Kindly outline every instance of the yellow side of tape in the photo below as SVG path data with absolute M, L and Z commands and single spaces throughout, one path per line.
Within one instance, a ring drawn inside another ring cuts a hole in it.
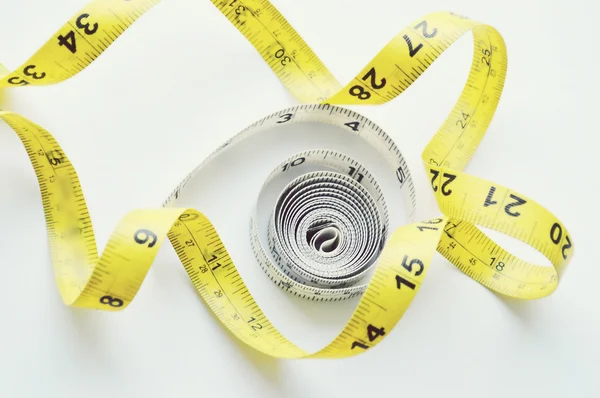
M 292 94 L 302 102 L 336 104 L 382 104 L 398 96 L 423 73 L 439 55 L 464 33 L 472 31 L 474 39 L 474 53 L 468 81 L 459 99 L 446 120 L 425 149 L 422 157 L 443 217 L 400 227 L 391 234 L 377 263 L 374 275 L 349 322 L 333 342 L 317 353 L 309 354 L 292 344 L 273 327 L 249 293 L 210 221 L 198 210 L 165 208 L 132 211 L 117 225 L 102 255 L 98 257 L 92 224 L 75 170 L 54 138 L 41 127 L 14 113 L 2 111 L 0 117 L 13 128 L 23 142 L 37 176 L 42 196 L 53 265 L 58 288 L 65 303 L 72 306 L 113 311 L 124 309 L 133 300 L 163 240 L 168 237 L 198 292 L 224 325 L 243 341 L 261 352 L 281 358 L 318 357 L 343 357 L 361 353 L 379 343 L 400 319 L 419 289 L 435 249 L 465 273 L 493 291 L 520 299 L 541 298 L 552 293 L 574 252 L 573 240 L 564 225 L 547 210 L 529 198 L 510 189 L 463 172 L 492 119 L 502 91 L 507 65 L 506 47 L 500 34 L 493 28 L 450 13 L 433 13 L 410 24 L 396 36 L 345 86 L 340 85 L 302 39 L 267 0 L 212 1 L 240 32 L 246 36 Z M 0 82 L 1 87 L 54 84 L 66 80 L 85 68 L 140 16 L 159 1 L 153 0 L 93 0 L 65 24 L 26 62 L 13 72 L 6 71 Z M 477 225 L 503 232 L 534 247 L 549 259 L 553 267 L 532 264 L 519 259 L 504 250 L 480 231 Z

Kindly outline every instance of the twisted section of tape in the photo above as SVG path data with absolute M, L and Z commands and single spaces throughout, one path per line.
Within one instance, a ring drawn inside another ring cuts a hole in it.
M 363 138 L 386 158 L 404 196 L 411 224 L 387 229 L 385 207 L 372 191 L 365 173 L 352 166 L 296 177 L 283 192 L 269 228 L 274 253 L 287 258 L 275 263 L 261 246 L 254 217 L 250 223 L 251 241 L 259 263 L 273 281 L 285 289 L 305 297 L 337 299 L 360 294 L 358 308 L 338 337 L 321 351 L 310 355 L 291 343 L 273 327 L 247 289 L 211 222 L 198 210 L 172 207 L 182 189 L 198 169 L 192 171 L 164 202 L 165 208 L 132 211 L 121 220 L 99 258 L 90 217 L 76 172 L 57 142 L 46 130 L 19 115 L 4 111 L 0 115 L 21 138 L 36 173 L 44 206 L 49 244 L 57 284 L 64 302 L 71 306 L 108 310 L 123 310 L 133 300 L 163 240 L 169 238 L 199 294 L 225 326 L 243 341 L 262 352 L 283 358 L 352 356 L 372 347 L 387 335 L 407 309 L 425 276 L 435 248 L 466 274 L 493 291 L 521 299 L 535 299 L 551 295 L 572 258 L 575 244 L 565 225 L 534 200 L 501 185 L 462 172 L 485 133 L 498 104 L 506 75 L 507 57 L 504 40 L 494 28 L 448 12 L 433 13 L 410 24 L 396 36 L 345 86 L 340 85 L 278 11 L 267 0 L 216 0 L 212 3 L 246 36 L 283 83 L 299 100 L 318 104 L 294 107 L 262 119 L 221 145 L 209 159 L 236 142 L 262 130 L 286 123 L 316 122 L 333 124 Z M 469 77 L 457 103 L 421 155 L 442 217 L 413 223 L 415 198 L 409 171 L 392 139 L 365 117 L 332 104 L 384 104 L 404 91 L 456 40 L 470 30 L 474 35 L 474 52 Z M 12 73 L 1 67 L 0 87 L 31 86 L 58 83 L 75 75 L 100 55 L 116 38 L 157 1 L 147 0 L 93 0 L 56 32 L 29 60 Z M 508 234 L 536 248 L 547 257 L 553 267 L 529 263 L 513 256 L 487 237 L 477 226 L 487 227 Z M 366 269 L 374 270 L 368 283 L 359 282 Z M 321 210 L 307 207 L 317 199 Z

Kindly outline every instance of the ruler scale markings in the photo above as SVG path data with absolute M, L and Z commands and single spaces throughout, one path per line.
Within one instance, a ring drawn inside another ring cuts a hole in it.
M 240 339 L 265 354 L 285 358 L 354 356 L 371 348 L 388 335 L 418 292 L 435 249 L 467 275 L 493 291 L 521 299 L 536 299 L 552 293 L 573 255 L 573 240 L 564 225 L 534 201 L 504 187 L 462 172 L 484 135 L 501 97 L 507 64 L 504 40 L 494 28 L 444 12 L 430 14 L 408 25 L 343 88 L 307 44 L 268 0 L 246 0 L 237 2 L 244 10 L 213 0 L 213 4 L 247 38 L 289 91 L 306 104 L 274 113 L 252 124 L 227 142 L 228 147 L 259 131 L 283 123 L 329 123 L 354 134 L 383 154 L 393 172 L 400 165 L 397 188 L 403 194 L 410 224 L 389 230 L 387 205 L 374 177 L 355 160 L 331 150 L 329 159 L 316 150 L 318 161 L 338 164 L 337 172 L 315 172 L 292 188 L 320 190 L 320 196 L 333 189 L 361 198 L 356 208 L 364 218 L 356 223 L 362 241 L 350 245 L 362 245 L 375 237 L 373 230 L 386 230 L 386 236 L 374 239 L 383 244 L 363 270 L 374 269 L 372 280 L 361 282 L 362 272 L 354 263 L 351 276 L 312 265 L 308 272 L 286 256 L 282 269 L 266 257 L 267 250 L 254 240 L 256 223 L 250 223 L 251 244 L 257 260 L 272 281 L 287 292 L 313 301 L 340 300 L 360 296 L 359 304 L 345 328 L 328 346 L 310 355 L 292 344 L 269 322 L 243 282 L 212 223 L 195 209 L 178 209 L 171 206 L 202 165 L 187 175 L 159 209 L 133 210 L 121 220 L 99 259 L 91 221 L 76 172 L 54 138 L 39 126 L 11 112 L 0 111 L 0 116 L 20 137 L 29 156 L 40 187 L 52 261 L 58 286 L 65 305 L 114 311 L 125 309 L 135 296 L 165 236 L 171 242 L 193 285 L 215 315 Z M 442 217 L 415 223 L 416 194 L 406 162 L 391 138 L 365 117 L 335 105 L 380 104 L 392 100 L 409 87 L 448 48 L 466 32 L 471 31 L 475 42 L 471 69 L 465 87 L 451 112 L 421 155 Z M 53 84 L 68 79 L 87 67 L 146 11 L 159 1 L 139 0 L 138 4 L 92 0 L 16 71 L 0 77 L 0 86 Z M 477 228 L 475 224 L 504 232 L 540 250 L 551 262 L 554 268 L 528 263 L 507 252 Z M 518 215 L 504 202 L 509 192 L 527 201 L 527 207 L 518 207 Z M 482 205 L 492 184 L 505 197 L 488 207 Z M 90 278 L 81 283 L 74 262 L 79 257 L 89 261 L 80 270 Z M 231 314 L 246 320 L 241 314 L 251 314 L 252 326 L 242 326 Z M 282 232 L 274 221 L 268 229 L 273 237 Z M 293 157 L 281 166 L 298 167 Z M 246 14 L 241 24 L 236 10 Z M 307 159 L 314 155 L 310 151 L 300 154 Z M 194 248 L 182 243 L 192 238 Z M 323 190 L 319 177 L 329 186 Z M 388 55 L 394 49 L 394 63 Z M 438 223 L 439 228 L 423 228 Z M 191 220 L 180 220 L 184 213 Z M 493 256 L 495 262 L 482 261 Z M 288 255 L 280 246 L 278 253 Z M 333 202 L 332 209 L 342 206 Z

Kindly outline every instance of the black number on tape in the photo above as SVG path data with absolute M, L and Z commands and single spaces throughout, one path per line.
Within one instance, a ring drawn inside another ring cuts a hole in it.
M 572 246 L 572 244 L 570 240 L 569 236 L 565 236 L 566 242 L 568 242 L 564 245 L 563 245 L 562 249 L 561 253 L 562 252 L 563 259 L 567 260 L 567 255 L 564 251 Z
M 505 263 L 503 262 L 498 262 L 495 267 L 497 271 L 502 272 L 505 266 Z M 491 265 L 493 266 L 496 259 L 496 257 L 492 257 Z
M 557 223 L 554 223 L 551 229 L 550 234 L 551 239 L 553 243 L 558 244 L 560 241 L 562 237 L 562 230 L 561 226 Z
M 446 189 L 449 184 L 456 179 L 457 176 L 452 174 L 446 173 L 445 172 L 442 176 L 448 179 L 446 181 L 442 183 L 441 189 L 441 193 L 445 196 L 451 195 L 452 191 L 453 190 Z M 432 169 L 430 169 L 432 176 L 431 182 L 432 186 L 434 192 L 437 192 L 438 188 L 438 186 L 434 184 L 434 183 L 437 178 L 439 174 L 439 171 Z
M 459 225 L 455 223 L 448 223 L 448 227 L 449 228 L 445 229 L 445 231 L 448 235 L 449 233 L 452 229 L 454 229 Z
M 71 53 L 75 54 L 77 50 L 77 46 L 75 32 L 72 30 L 64 35 L 58 35 L 58 45 L 66 47 Z M 88 22 L 83 21 L 88 18 L 90 14 L 84 13 L 77 18 L 76 23 L 77 28 L 82 29 L 86 35 L 92 35 L 96 33 L 99 27 L 98 23 L 93 23 L 93 25 Z
M 39 74 L 35 72 L 33 72 L 33 68 L 34 70 L 36 66 L 34 65 L 29 65 L 24 68 L 23 73 L 27 76 L 31 76 L 32 78 L 37 80 L 42 79 L 46 76 L 46 72 L 42 72 Z
M 349 176 L 354 177 L 356 176 L 356 179 L 359 184 L 362 180 L 364 176 L 362 173 L 356 173 L 356 168 L 351 166 L 349 166 Z
M 370 86 L 374 89 L 380 89 L 384 87 L 387 83 L 385 78 L 381 78 L 381 82 L 377 82 L 376 73 L 374 66 L 362 77 L 363 82 L 364 81 L 370 80 Z M 360 85 L 353 85 L 349 90 L 350 95 L 355 96 L 362 100 L 370 99 L 371 95 L 372 94 L 367 91 Z M 353 128 L 354 131 L 358 131 L 357 130 Z
M 372 342 L 379 337 L 385 335 L 385 331 L 383 327 L 381 328 L 376 327 L 370 324 L 368 324 L 367 329 L 367 333 L 369 341 Z M 354 341 L 351 346 L 351 349 L 357 348 L 368 349 L 369 347 L 368 345 L 363 343 L 359 341 Z
M 418 271 L 415 272 L 415 276 L 419 276 L 423 271 L 424 270 L 424 266 L 421 260 L 417 259 L 413 259 L 409 262 L 407 262 L 409 256 L 405 255 L 402 262 L 402 266 L 409 272 L 413 272 L 413 268 L 412 268 L 414 264 L 418 265 L 420 267 Z
M 360 129 L 358 129 L 359 123 L 358 121 L 353 121 L 355 122 L 350 122 L 343 124 L 346 126 L 350 128 L 354 131 L 356 132 Z
M 464 119 L 467 120 L 469 116 L 469 114 L 465 114 L 464 112 L 461 112 Z
M 97 32 L 98 28 L 98 24 L 94 23 L 92 28 L 90 29 L 90 22 L 84 23 L 84 20 L 88 18 L 90 15 L 86 13 L 84 13 L 79 16 L 76 21 L 76 25 L 79 29 L 83 29 L 85 34 L 90 35 L 91 35 Z
M 559 223 L 554 223 L 551 228 L 550 233 L 550 237 L 553 243 L 558 245 L 561 241 L 563 232 L 561 227 Z M 561 253 L 564 260 L 568 259 L 567 258 L 566 250 L 572 247 L 572 243 L 568 235 L 565 236 L 566 243 L 562 247 Z
M 526 202 L 527 201 L 512 194 L 511 193 L 510 198 L 516 201 L 511 203 L 505 206 L 505 212 L 509 215 L 514 217 L 518 217 L 522 213 L 516 212 L 512 212 L 510 209 L 513 207 L 522 205 L 526 203 Z
M 30 83 L 23 79 L 21 79 L 17 76 L 15 76 L 8 79 L 8 83 L 15 85 L 20 85 L 24 86 L 30 84 Z
M 522 205 L 527 203 L 527 201 L 513 194 L 509 194 L 511 199 L 515 200 L 515 202 L 510 203 L 506 205 L 504 209 L 505 213 L 513 217 L 517 217 L 522 214 L 519 212 L 512 212 L 511 208 Z M 485 200 L 483 206 L 486 207 L 494 205 L 498 203 L 496 200 L 492 200 L 496 190 L 496 187 L 492 186 L 489 191 Z
M 402 168 L 400 167 L 398 167 L 396 171 L 396 175 L 401 185 L 404 182 L 406 177 L 404 172 Z
M 432 183 L 432 188 L 434 192 L 437 192 L 438 188 L 438 186 L 436 185 L 434 185 L 434 183 L 437 178 L 439 174 L 439 171 L 432 169 L 430 169 L 430 173 L 432 174 L 431 185 Z
M 61 152 L 56 150 L 52 150 L 46 153 L 46 157 L 50 164 L 54 166 L 56 166 L 62 163 L 64 158 Z
M 289 113 L 283 115 L 279 116 L 283 119 L 276 122 L 278 123 L 283 123 L 287 122 L 292 119 L 293 114 Z
M 401 290 L 401 286 L 404 285 L 413 290 L 415 289 L 416 285 L 413 283 L 405 279 L 398 275 L 396 275 L 396 277 L 397 289 Z
M 134 236 L 135 241 L 139 244 L 143 244 L 147 243 L 151 238 L 152 240 L 148 245 L 149 248 L 153 247 L 156 244 L 157 240 L 157 235 L 151 231 L 147 229 L 141 229 L 137 230 Z
M 58 36 L 58 45 L 66 47 L 70 52 L 74 54 L 77 50 L 76 45 L 75 33 L 71 29 L 65 36 L 61 35 Z
M 488 57 L 484 56 L 481 58 L 481 62 L 486 64 L 486 66 L 490 66 L 489 55 L 491 55 L 491 53 L 487 50 L 483 50 L 482 48 L 482 52 L 484 55 L 488 55 L 486 56 Z
M 291 60 L 291 58 L 289 56 L 285 55 L 285 50 L 282 48 L 275 52 L 275 57 L 278 59 L 280 59 L 280 62 L 282 66 L 286 66 Z
M 369 78 L 370 78 L 370 84 L 373 89 L 379 89 L 383 88 L 386 84 L 386 80 L 385 78 L 381 78 L 381 80 L 378 84 L 376 81 L 376 75 L 375 68 L 373 67 L 363 76 L 362 80 L 365 81 Z
M 438 228 L 436 227 L 422 226 L 418 226 L 416 227 L 420 230 L 419 231 L 423 232 L 425 230 L 438 230 Z
M 367 330 L 369 341 L 373 342 L 377 337 L 384 336 L 385 334 L 384 328 L 378 328 L 370 324 L 367 326 Z
M 367 91 L 360 85 L 356 85 L 352 87 L 351 87 L 349 91 L 350 95 L 355 96 L 362 100 L 366 100 L 370 98 L 371 97 L 371 93 Z
M 263 326 L 259 323 L 255 323 L 257 324 L 251 325 L 251 328 L 256 331 L 257 330 L 259 330 L 263 328 Z
M 417 29 L 421 28 L 423 36 L 427 38 L 432 38 L 437 35 L 438 30 L 436 29 L 438 28 L 433 28 L 432 32 L 428 33 L 427 29 L 428 27 L 427 22 L 428 21 L 424 20 L 418 24 L 413 29 Z
M 124 305 L 124 303 L 122 299 L 116 298 L 109 295 L 104 295 L 106 296 L 101 297 L 99 301 L 103 304 L 107 304 L 113 307 L 120 307 Z
M 405 34 L 404 36 L 403 34 L 403 38 L 406 42 L 408 46 L 409 52 L 410 57 L 414 57 L 419 51 L 423 46 L 423 44 L 420 44 L 414 48 L 413 48 L 411 39 Z
M 356 341 L 355 340 L 352 344 L 351 349 L 353 349 L 357 347 L 364 349 L 368 349 L 369 347 L 369 346 L 360 342 Z
M 290 167 L 298 166 L 299 165 L 305 162 L 305 158 L 303 157 L 299 157 L 290 162 L 286 163 L 283 167 L 283 171 L 285 171 Z
M 496 189 L 496 187 L 492 186 L 488 194 L 484 203 L 484 207 L 487 207 L 492 205 L 497 204 L 497 201 L 493 201 L 492 199 Z
M 448 185 L 453 181 L 456 179 L 456 175 L 454 175 L 447 173 L 445 173 L 442 175 L 448 179 L 442 184 L 441 191 L 443 195 L 447 196 L 451 194 L 452 192 L 452 190 L 446 190 L 447 185 Z
M 192 214 L 185 213 L 183 213 L 177 218 L 181 221 L 189 221 L 198 219 L 198 214 L 194 213 Z M 179 188 L 178 191 L 179 193 Z

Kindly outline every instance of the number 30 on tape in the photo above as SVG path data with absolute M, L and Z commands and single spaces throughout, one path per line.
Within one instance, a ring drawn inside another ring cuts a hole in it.
M 494 291 L 518 299 L 536 299 L 552 294 L 574 254 L 574 242 L 565 225 L 533 199 L 499 184 L 469 175 L 463 171 L 486 131 L 500 99 L 507 68 L 506 45 L 496 29 L 449 12 L 433 13 L 411 23 L 390 41 L 345 87 L 340 84 L 279 12 L 267 0 L 225 0 L 212 3 L 248 39 L 290 92 L 305 104 L 267 116 L 228 140 L 180 183 L 160 208 L 130 211 L 117 226 L 99 258 L 91 221 L 75 170 L 55 139 L 44 129 L 16 113 L 1 110 L 0 117 L 17 133 L 26 149 L 37 176 L 45 212 L 49 246 L 59 292 L 66 305 L 111 311 L 126 309 L 135 296 L 162 242 L 168 237 L 199 294 L 227 328 L 248 345 L 268 355 L 284 358 L 353 356 L 371 348 L 387 336 L 409 306 L 425 276 L 435 249 L 474 280 Z M 295 154 L 275 168 L 265 185 L 280 177 L 291 178 L 280 194 L 269 220 L 267 246 L 261 243 L 255 218 L 251 218 L 248 231 L 258 263 L 272 281 L 286 291 L 311 300 L 339 300 L 359 295 L 360 301 L 352 317 L 337 338 L 317 353 L 306 353 L 275 330 L 248 291 L 211 222 L 198 210 L 173 206 L 184 188 L 206 161 L 256 132 L 290 123 L 328 123 L 355 134 L 381 154 L 404 197 L 410 225 L 390 226 L 387 217 L 388 205 L 371 173 L 356 161 L 338 152 L 322 149 Z M 397 146 L 383 130 L 363 116 L 335 105 L 348 104 L 381 105 L 402 93 L 457 39 L 470 30 L 473 34 L 474 49 L 469 79 L 452 111 L 421 154 L 441 214 L 437 219 L 414 221 L 416 198 L 411 174 Z M 64 81 L 85 68 L 157 0 L 93 0 L 70 19 L 28 60 L 12 73 L 2 66 L 1 87 L 48 85 Z M 545 255 L 553 266 L 534 265 L 515 257 L 486 236 L 477 226 L 494 229 L 527 243 Z M 304 169 L 317 164 L 322 171 Z

